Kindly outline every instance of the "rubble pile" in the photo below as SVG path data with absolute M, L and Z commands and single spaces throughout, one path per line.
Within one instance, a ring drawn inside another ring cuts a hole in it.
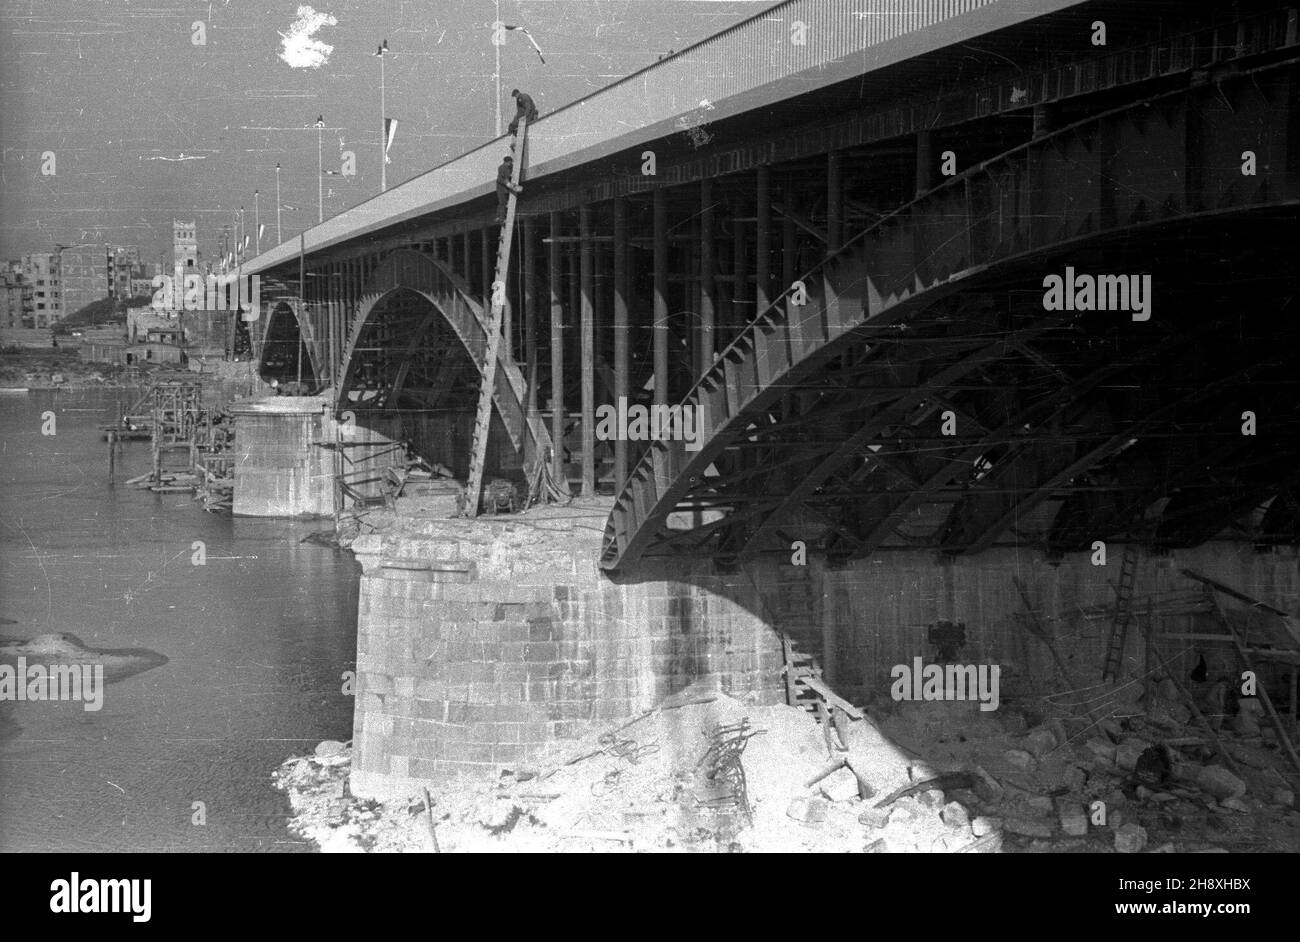
M 990 835 L 985 823 L 934 790 L 890 795 L 937 774 L 927 764 L 896 749 L 866 720 L 851 724 L 847 752 L 803 709 L 742 703 L 716 690 L 695 685 L 668 698 L 652 711 L 574 746 L 554 747 L 527 768 L 502 769 L 492 782 L 459 782 L 432 796 L 432 815 L 426 814 L 423 801 L 381 805 L 348 797 L 346 781 L 351 758 L 344 744 L 322 743 L 315 755 L 288 760 L 275 774 L 276 785 L 289 794 L 295 815 L 290 826 L 326 851 L 429 851 L 456 852 L 527 851 L 955 851 L 977 845 Z
M 882 702 L 860 719 L 823 727 L 804 709 L 741 702 L 700 683 L 663 700 L 656 708 L 577 744 L 555 745 L 526 767 L 500 769 L 491 779 L 451 783 L 431 795 L 431 812 L 422 799 L 384 805 L 348 795 L 349 749 L 342 743 L 322 743 L 315 755 L 288 760 L 275 775 L 277 785 L 288 793 L 295 813 L 291 827 L 326 851 L 552 852 L 556 851 L 763 852 L 1107 852 L 1300 850 L 1300 817 L 1290 783 L 1278 770 L 1280 752 L 1265 736 L 1224 731 L 1220 737 L 1238 772 L 1181 723 L 1177 694 L 1160 687 L 1146 710 L 1125 684 L 1084 718 L 1048 701 L 982 713 L 974 702 Z
M 1288 851 L 1300 850 L 1300 819 L 1286 757 L 1270 730 L 1253 721 L 1253 701 L 1243 699 L 1240 713 L 1222 730 L 1199 724 L 1176 685 L 1166 680 L 1153 685 L 1148 703 L 1139 681 L 1087 689 L 1069 706 L 1053 698 L 1016 705 L 1004 702 L 997 712 L 981 713 L 971 704 L 947 702 L 891 704 L 875 713 L 878 727 L 894 744 L 921 749 L 936 767 L 971 770 L 985 789 L 974 805 L 962 790 L 951 795 L 1004 833 L 1003 851 L 1097 852 Z

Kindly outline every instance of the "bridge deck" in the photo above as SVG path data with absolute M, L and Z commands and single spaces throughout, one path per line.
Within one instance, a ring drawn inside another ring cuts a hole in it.
M 667 136 L 707 101 L 706 117 L 711 123 L 758 109 L 1058 10 L 1078 5 L 1084 0 L 872 0 L 869 16 L 850 0 L 788 0 L 665 60 L 647 67 L 595 93 L 541 117 L 531 126 L 526 174 L 531 182 Z M 245 273 L 265 272 L 296 257 L 302 248 L 308 254 L 377 233 L 387 228 L 459 206 L 491 193 L 505 138 L 492 141 L 343 212 L 304 232 L 302 244 L 292 239 L 244 263 Z M 807 24 L 806 43 L 792 42 L 792 30 L 797 22 Z

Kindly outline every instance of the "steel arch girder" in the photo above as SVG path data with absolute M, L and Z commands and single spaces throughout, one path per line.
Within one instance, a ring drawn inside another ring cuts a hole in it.
M 1168 223 L 1293 204 L 1300 192 L 1282 168 L 1270 173 L 1250 191 L 1218 190 L 1213 208 L 1203 209 L 1210 188 L 1199 178 L 1197 192 L 1190 191 L 1188 167 L 1198 163 L 1191 139 L 1171 133 L 1194 110 L 1198 119 L 1218 116 L 1200 106 L 1218 90 L 1195 87 L 1180 89 L 1091 117 L 987 161 L 913 201 L 849 241 L 841 252 L 809 275 L 821 273 L 820 291 L 809 285 L 809 304 L 793 308 L 789 292 L 750 324 L 701 379 L 682 404 L 701 406 L 707 440 L 689 459 L 681 442 L 656 442 L 633 471 L 608 520 L 600 565 L 609 571 L 636 560 L 655 537 L 680 499 L 746 425 L 744 412 L 771 404 L 773 382 L 789 386 L 868 323 L 896 322 L 913 309 L 996 267 L 1008 268 L 1017 260 L 1058 253 L 1073 244 Z M 1061 203 L 1049 213 L 1038 202 L 1058 196 L 1050 187 L 1032 186 L 1055 160 L 1069 162 L 1074 151 L 1103 189 L 1095 202 Z M 1147 193 L 1168 193 L 1163 200 L 1134 200 L 1117 168 L 1127 146 L 1142 144 L 1154 114 L 1165 118 L 1162 140 L 1168 145 L 1156 152 L 1137 146 L 1145 161 L 1140 168 Z M 1251 83 L 1270 71 L 1280 87 L 1289 87 L 1296 64 L 1288 62 L 1233 76 L 1230 81 Z M 1263 123 L 1277 139 L 1275 114 Z M 865 271 L 869 248 L 872 271 Z M 1214 137 L 1206 132 L 1196 145 Z M 1285 140 L 1273 144 L 1285 152 Z
M 352 317 L 343 354 L 338 406 L 342 408 L 359 360 L 357 348 L 376 311 L 382 311 L 381 302 L 398 291 L 407 290 L 419 295 L 433 307 L 434 316 L 441 317 L 455 335 L 481 375 L 487 347 L 488 326 L 481 306 L 473 298 L 468 286 L 443 263 L 424 253 L 411 249 L 397 249 L 387 255 L 371 274 Z M 505 353 L 504 344 L 499 346 L 493 402 L 514 448 L 525 457 L 531 448 L 533 461 L 544 458 L 551 446 L 549 431 L 541 421 L 530 421 L 525 409 L 526 381 L 520 369 Z M 407 348 L 408 355 L 417 348 L 419 340 L 431 322 L 427 317 L 414 334 Z M 394 391 L 400 390 L 400 383 L 394 383 Z
M 306 307 L 305 303 L 295 296 L 281 296 L 271 301 L 264 328 L 254 350 L 255 357 L 260 368 L 265 351 L 267 339 L 271 334 L 271 328 L 277 316 L 284 316 L 280 311 L 286 307 L 297 325 L 313 373 L 318 379 L 323 376 L 322 365 L 326 357 L 322 345 L 322 341 L 316 337 L 316 331 L 310 316 L 303 317 Z

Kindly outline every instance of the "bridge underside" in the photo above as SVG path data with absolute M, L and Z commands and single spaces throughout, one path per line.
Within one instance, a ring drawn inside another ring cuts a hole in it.
M 309 388 L 315 388 L 317 381 L 314 360 L 307 346 L 293 301 L 277 300 L 272 303 L 267 314 L 267 323 L 256 351 L 259 355 L 260 375 L 264 380 L 282 385 L 301 382 Z
M 1144 230 L 986 276 L 886 328 L 860 330 L 826 359 L 811 363 L 751 414 L 748 432 L 735 438 L 678 502 L 644 555 L 707 555 L 725 563 L 768 550 L 788 556 L 795 541 L 840 562 L 895 548 L 972 554 L 999 543 L 1038 545 L 1053 555 L 1088 549 L 1095 540 L 1136 540 L 1164 548 L 1194 545 L 1223 533 L 1262 542 L 1300 539 L 1292 490 L 1300 478 L 1300 329 L 1292 312 L 1297 286 L 1290 264 L 1298 216 L 1284 211 Z M 1136 323 L 1128 312 L 1045 312 L 1043 272 L 1063 272 L 1067 264 L 1084 273 L 1143 271 L 1157 287 L 1150 320 Z

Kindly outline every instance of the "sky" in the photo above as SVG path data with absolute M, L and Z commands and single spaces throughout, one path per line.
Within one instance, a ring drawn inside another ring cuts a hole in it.
M 221 231 L 242 205 L 247 232 L 254 232 L 255 203 L 260 206 L 264 250 L 275 243 L 275 164 L 281 163 L 282 232 L 286 240 L 317 221 L 317 116 L 325 117 L 321 159 L 326 170 L 341 170 L 347 151 L 355 155 L 355 176 L 326 175 L 325 217 L 376 194 L 380 185 L 380 61 L 374 54 L 382 39 L 390 45 L 384 64 L 386 114 L 398 121 L 387 170 L 390 188 L 493 137 L 493 0 L 32 0 L 0 0 L 0 260 L 85 242 L 137 245 L 145 262 L 171 255 L 171 219 L 196 220 L 203 256 L 215 259 Z M 544 65 L 522 32 L 507 32 L 502 54 L 503 115 L 512 115 L 511 87 L 531 92 L 543 114 L 775 4 L 778 0 L 500 0 L 501 20 L 525 26 L 545 56 Z

